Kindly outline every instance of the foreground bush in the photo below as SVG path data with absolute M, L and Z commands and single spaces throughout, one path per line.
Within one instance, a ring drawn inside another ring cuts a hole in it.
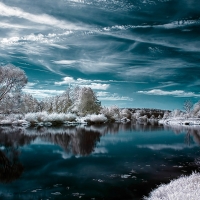
M 192 175 L 188 176 L 184 176 L 172 181 L 168 184 L 163 184 L 153 191 L 151 192 L 149 197 L 146 197 L 143 199 L 148 200 L 199 200 L 200 198 L 200 173 L 193 173 Z

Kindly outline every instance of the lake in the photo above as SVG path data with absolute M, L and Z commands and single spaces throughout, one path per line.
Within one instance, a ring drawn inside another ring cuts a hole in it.
M 110 200 L 115 199 L 125 200 L 132 199 L 141 199 L 145 196 L 158 185 L 162 183 L 168 183 L 171 179 L 175 179 L 182 175 L 189 175 L 194 171 L 198 171 L 200 164 L 200 129 L 194 126 L 182 127 L 171 127 L 147 124 L 143 125 L 132 123 L 122 124 L 114 123 L 105 125 L 78 126 L 73 127 L 65 126 L 53 128 L 45 127 L 32 128 L 8 127 L 4 126 L 0 127 L 0 199 L 13 199 L 17 200 L 38 199 L 89 199 L 93 200 L 102 199 Z

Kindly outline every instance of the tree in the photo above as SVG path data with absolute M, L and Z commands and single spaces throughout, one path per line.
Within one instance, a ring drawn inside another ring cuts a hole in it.
M 186 100 L 184 103 L 183 107 L 187 113 L 191 113 L 190 112 L 193 106 L 193 102 L 192 104 L 191 100 Z
M 26 85 L 27 81 L 27 78 L 24 71 L 19 68 L 14 66 L 10 64 L 5 66 L 0 67 L 0 103 L 4 97 L 9 93 L 11 93 L 20 92 L 22 88 Z
M 78 114 L 78 115 L 82 115 L 84 116 L 88 114 L 97 114 L 99 113 L 101 108 L 101 104 L 93 90 L 89 87 L 75 87 L 75 88 L 71 90 L 70 95 L 72 102 L 74 102 L 72 106 L 69 107 L 68 112 L 74 112 Z
M 21 97 L 21 112 L 24 113 L 32 112 L 36 112 L 40 111 L 39 107 L 39 103 L 37 99 L 35 98 L 30 94 L 22 94 Z

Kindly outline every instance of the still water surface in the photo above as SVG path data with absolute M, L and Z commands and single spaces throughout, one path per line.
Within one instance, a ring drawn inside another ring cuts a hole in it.
M 25 129 L 21 128 L 4 127 L 0 127 L 0 199 L 50 199 L 116 199 L 140 199 L 161 183 L 167 183 L 172 179 L 176 178 L 183 174 L 187 175 L 199 170 L 200 156 L 200 129 L 196 127 L 182 128 L 184 127 L 166 127 L 154 125 L 141 125 L 130 123 L 126 124 L 115 124 L 96 126 L 83 126 L 69 127 L 47 128 L 46 127 Z

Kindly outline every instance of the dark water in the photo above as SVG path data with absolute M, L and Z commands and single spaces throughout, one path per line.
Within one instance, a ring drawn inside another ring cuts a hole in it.
M 200 130 L 196 127 L 183 128 L 179 127 L 165 127 L 153 125 L 138 125 L 130 123 L 128 124 L 115 124 L 98 126 L 66 127 L 52 128 L 28 129 L 5 127 L 0 127 L 0 142 L 1 146 L 0 155 L 0 199 L 83 199 L 141 199 L 146 195 L 160 183 L 167 183 L 172 179 L 176 178 L 183 174 L 187 175 L 199 170 L 200 147 Z

